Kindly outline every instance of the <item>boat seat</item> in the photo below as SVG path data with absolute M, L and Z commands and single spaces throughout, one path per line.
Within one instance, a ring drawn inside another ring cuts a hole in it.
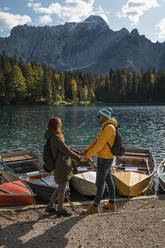
M 133 165 L 140 165 L 138 164 L 142 165 L 146 165 L 146 160 L 147 162 L 148 158 L 144 158 L 143 156 L 143 158 L 134 156 L 135 157 L 131 156 L 132 157 L 126 156 L 123 156 L 119 157 L 119 162 L 124 164 Z
M 4 160 L 3 158 L 3 162 L 4 162 L 8 165 L 16 164 L 20 163 L 18 164 L 23 163 L 28 163 L 33 162 L 39 160 L 36 158 L 29 158 L 29 159 L 15 160 L 10 160 L 10 161 L 6 159 Z
M 138 171 L 138 167 L 132 167 L 128 166 L 130 167 L 126 166 L 125 167 L 125 171 Z
M 121 163 L 112 167 L 115 167 L 113 168 L 123 169 L 127 168 L 129 171 L 129 168 L 134 168 L 141 169 L 145 169 L 146 171 L 147 167 L 146 165 L 144 166 L 136 166 L 132 165 L 132 166 L 127 164 L 123 164 Z
M 139 172 L 145 174 L 145 173 L 149 173 L 147 166 L 148 165 L 144 166 L 140 166 L 136 167 L 138 166 L 135 166 L 131 165 L 133 166 L 128 166 L 124 164 L 120 164 L 116 166 L 113 167 L 116 169 L 127 171 L 132 171 Z
M 130 152 L 126 151 L 125 154 L 127 156 L 133 156 L 144 157 L 148 157 L 148 154 L 146 153 L 140 153 L 136 152 L 138 153 L 134 152 Z

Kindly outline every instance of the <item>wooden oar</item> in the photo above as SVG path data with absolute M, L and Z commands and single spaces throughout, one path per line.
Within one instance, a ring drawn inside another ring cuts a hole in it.
M 11 169 L 9 169 L 11 168 L 7 166 L 6 163 L 5 163 L 1 160 L 0 159 L 0 164 L 4 166 L 7 170 L 11 172 L 11 174 L 17 177 L 18 177 L 18 175 L 14 173 L 15 172 Z

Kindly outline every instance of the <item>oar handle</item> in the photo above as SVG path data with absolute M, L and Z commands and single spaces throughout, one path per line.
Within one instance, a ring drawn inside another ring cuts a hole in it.
M 6 163 L 5 163 L 1 160 L 0 159 L 0 164 L 4 166 L 7 170 L 11 172 L 11 174 L 12 174 L 17 177 L 19 176 L 15 174 L 13 170 L 9 167 L 8 167 Z

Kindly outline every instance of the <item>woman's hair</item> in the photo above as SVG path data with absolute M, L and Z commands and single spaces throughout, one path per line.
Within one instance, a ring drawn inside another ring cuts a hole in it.
M 47 124 L 47 128 L 50 129 L 54 130 L 56 134 L 58 134 L 62 141 L 64 141 L 64 137 L 61 131 L 61 119 L 56 117 L 51 117 L 48 122 Z

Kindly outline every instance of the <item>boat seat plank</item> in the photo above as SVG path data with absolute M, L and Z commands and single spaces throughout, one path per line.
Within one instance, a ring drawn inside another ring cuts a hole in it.
M 132 165 L 130 164 L 121 163 L 112 167 L 117 168 L 118 168 L 118 169 L 127 167 L 128 169 L 129 167 L 132 168 L 145 169 L 147 170 L 147 167 L 145 163 L 143 167 L 143 165 L 139 165 L 135 166 L 133 163 Z
M 123 155 L 130 156 L 135 156 L 144 157 L 148 157 L 148 154 L 144 153 L 128 152 L 124 152 L 126 153 Z
M 32 162 L 37 161 L 37 158 L 33 158 L 31 159 L 16 160 L 9 160 L 11 161 L 7 160 L 9 161 L 4 161 L 4 158 L 3 161 L 4 162 L 8 165 L 13 164 L 14 165 L 15 164 L 22 163 L 26 164 L 24 163 L 28 163 Z
M 133 166 L 129 166 L 122 164 L 117 165 L 119 166 L 114 166 L 115 170 L 118 171 L 133 171 L 131 172 L 135 171 L 136 172 L 149 173 L 147 167 L 145 166 L 146 167 L 142 166 L 144 167 L 140 166 L 137 167 Z
M 125 171 L 139 171 L 137 170 L 140 168 L 136 167 L 125 166 Z
M 4 162 L 13 161 L 22 160 L 26 159 L 30 159 L 35 158 L 33 155 L 29 155 L 25 154 L 27 155 L 19 155 L 15 156 L 5 157 L 2 156 Z
M 119 167 L 114 168 L 116 169 L 130 171 L 137 171 L 141 170 L 147 171 L 147 168 L 143 167 L 134 167 L 130 167 L 130 170 L 129 167 L 123 167 L 125 166 L 121 167 L 117 168 Z M 139 169 L 137 170 L 136 169 L 136 168 Z M 135 168 L 135 169 L 134 169 L 134 168 Z
M 13 171 L 20 176 L 22 174 L 29 173 L 27 172 L 32 172 L 33 171 L 34 172 L 38 170 L 38 168 L 34 167 L 32 168 L 28 168 L 24 169 L 26 168 L 21 168 L 14 170 Z
M 138 157 L 134 156 L 128 157 L 130 156 L 121 156 L 121 158 L 120 156 L 118 160 L 119 162 L 120 163 L 121 163 L 129 165 L 129 164 L 132 165 L 146 165 L 146 163 L 148 159 L 143 157 Z
M 38 167 L 33 163 L 29 162 L 30 163 L 26 163 L 12 164 L 7 164 L 9 168 L 10 167 L 12 169 L 16 169 L 27 168 L 31 168 L 36 167 L 34 168 Z

